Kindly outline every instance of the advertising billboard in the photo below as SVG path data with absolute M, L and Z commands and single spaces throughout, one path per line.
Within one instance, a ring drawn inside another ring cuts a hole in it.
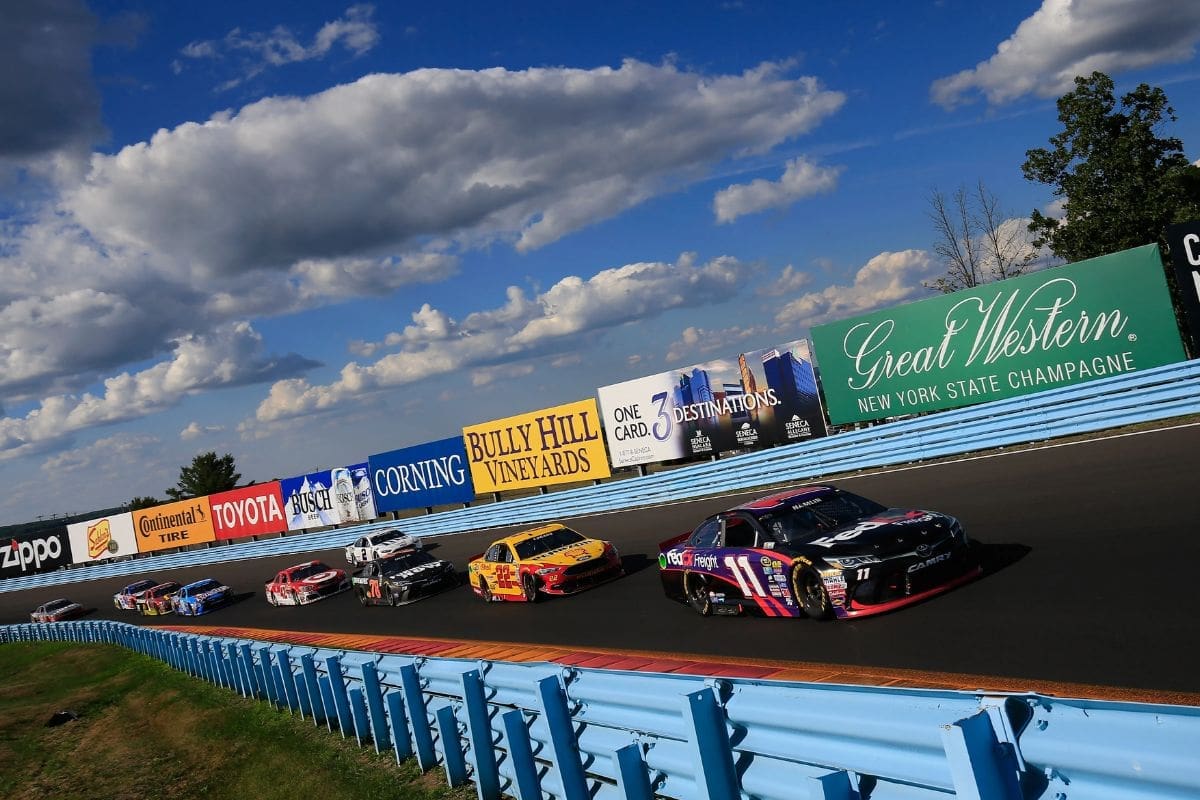
M 1157 246 L 1149 245 L 812 328 L 830 419 L 837 424 L 953 408 L 1017 396 L 1180 361 L 1184 356 Z
M 458 436 L 369 456 L 368 463 L 372 490 L 378 512 L 384 512 L 449 504 L 470 502 L 476 495 L 467 462 L 466 449 L 462 437 Z
M 1185 313 L 1189 333 L 1194 347 L 1200 346 L 1200 220 L 1167 226 L 1166 231 L 1166 238 L 1170 251 L 1180 301 Z
M 280 532 L 288 530 L 287 521 L 284 513 L 280 482 L 274 481 L 269 483 L 253 485 L 213 495 L 208 498 L 211 511 L 213 529 L 217 540 L 226 540 Z
M 132 512 L 133 524 L 140 552 L 150 552 L 214 541 L 215 536 L 210 515 L 208 496 L 170 503 Z
M 595 399 L 589 399 L 463 428 L 463 437 L 474 485 L 480 493 L 550 485 L 608 477 L 610 473 L 604 442 L 600 434 L 600 419 Z
M 98 518 L 93 520 L 67 525 L 70 543 L 72 563 L 84 564 L 122 556 L 130 556 L 139 552 L 133 526 L 132 513 L 126 512 L 121 514 Z
M 378 516 L 371 488 L 367 461 L 358 464 L 315 472 L 282 480 L 280 484 L 285 506 L 287 530 L 299 530 L 355 522 L 371 521 Z
M 752 449 L 822 437 L 827 433 L 808 341 L 803 340 L 740 354 L 736 360 L 719 360 L 656 374 L 598 389 L 608 447 L 614 468 L 734 450 Z
M 71 563 L 71 552 L 66 525 L 60 527 L 19 535 L 0 542 L 0 579 L 17 577 L 51 571 Z

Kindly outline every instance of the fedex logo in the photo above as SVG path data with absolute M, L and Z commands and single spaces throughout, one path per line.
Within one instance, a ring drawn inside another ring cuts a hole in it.
M 719 563 L 718 556 L 711 554 L 695 554 L 690 551 L 669 550 L 666 554 L 666 563 L 671 566 L 686 568 L 692 568 L 712 571 L 716 569 Z

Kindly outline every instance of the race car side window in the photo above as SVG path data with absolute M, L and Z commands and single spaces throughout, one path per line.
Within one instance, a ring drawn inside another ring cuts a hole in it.
M 500 547 L 499 560 L 504 563 L 510 563 L 514 560 L 511 549 L 506 545 L 501 545 Z
M 494 563 L 502 561 L 501 554 L 502 545 L 498 543 L 490 547 L 486 553 L 485 557 L 485 561 Z
M 709 548 L 717 546 L 717 541 L 720 533 L 721 527 L 719 519 L 712 519 L 703 523 L 694 531 L 687 544 L 691 547 L 704 548 Z
M 749 548 L 756 547 L 758 543 L 755 527 L 748 520 L 740 516 L 731 516 L 724 519 L 723 542 L 723 547 Z

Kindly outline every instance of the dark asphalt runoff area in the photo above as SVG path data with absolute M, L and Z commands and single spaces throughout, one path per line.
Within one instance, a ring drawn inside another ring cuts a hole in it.
M 937 510 L 957 516 L 982 547 L 986 573 L 981 579 L 916 606 L 860 621 L 703 617 L 662 595 L 657 562 L 657 543 L 690 528 L 705 516 L 763 492 L 566 520 L 586 535 L 613 540 L 623 554 L 628 576 L 571 597 L 549 599 L 534 605 L 483 602 L 464 586 L 403 608 L 362 607 L 350 592 L 306 607 L 273 608 L 264 600 L 263 585 L 278 569 L 307 559 L 299 556 L 260 559 L 147 575 L 184 582 L 211 575 L 244 595 L 237 603 L 200 618 L 146 618 L 113 609 L 111 596 L 133 576 L 0 594 L 0 623 L 24 622 L 37 604 L 63 595 L 94 609 L 88 617 L 149 624 L 242 626 L 284 630 L 467 639 L 921 670 L 1177 692 L 1200 692 L 1200 470 L 1200 425 L 893 470 L 835 481 L 839 485 L 889 505 Z M 464 571 L 468 560 L 509 528 L 427 539 L 431 551 Z M 347 566 L 339 549 L 311 554 L 335 566 Z

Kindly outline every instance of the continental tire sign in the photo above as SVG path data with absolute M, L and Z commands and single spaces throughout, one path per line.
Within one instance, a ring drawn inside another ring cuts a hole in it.
M 830 418 L 835 423 L 862 421 L 958 407 L 1032 393 L 1180 361 L 1184 356 L 1156 244 L 1121 252 L 814 328 L 812 334 Z

